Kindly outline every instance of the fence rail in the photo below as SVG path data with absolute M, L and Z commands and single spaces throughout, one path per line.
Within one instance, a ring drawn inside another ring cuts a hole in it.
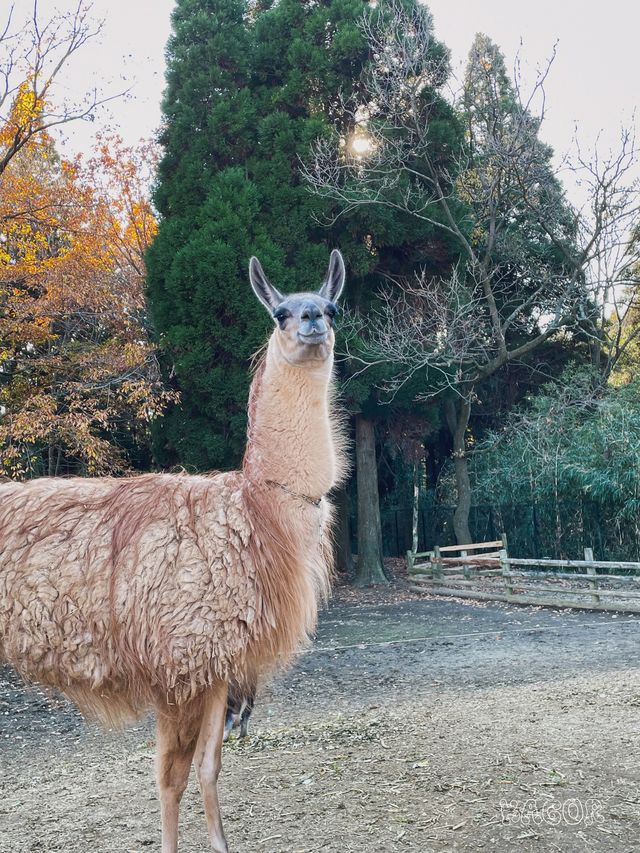
M 587 547 L 584 560 L 566 560 L 509 558 L 506 546 L 506 537 L 500 540 L 463 546 L 449 546 L 422 553 L 407 552 L 408 573 L 414 584 L 413 589 L 432 594 L 511 602 L 511 603 L 640 613 L 640 562 L 594 560 L 592 550 Z M 470 550 L 481 551 L 500 546 L 499 552 L 468 554 Z M 443 552 L 449 553 L 458 550 L 459 556 L 443 556 Z M 627 574 L 611 574 L 622 571 Z

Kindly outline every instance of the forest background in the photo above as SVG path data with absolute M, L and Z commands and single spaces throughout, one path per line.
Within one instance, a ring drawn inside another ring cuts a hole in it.
M 383 557 L 458 541 L 492 539 L 506 530 L 512 553 L 524 556 L 579 556 L 586 545 L 600 558 L 640 559 L 640 455 L 638 156 L 632 120 L 621 126 L 616 147 L 589 149 L 581 138 L 560 162 L 544 140 L 548 61 L 526 86 L 520 68 L 509 70 L 499 46 L 484 34 L 475 36 L 459 81 L 426 5 L 408 0 L 278 0 L 178 0 L 172 15 L 161 131 L 154 140 L 131 146 L 100 119 L 108 102 L 128 99 L 126 83 L 67 97 L 56 85 L 67 66 L 90 53 L 103 27 L 89 4 L 79 3 L 50 14 L 38 3 L 25 21 L 10 13 L 0 39 L 0 466 L 5 477 L 90 476 L 182 467 L 195 472 L 238 466 L 244 442 L 250 358 L 270 329 L 246 282 L 247 258 L 257 253 L 270 276 L 284 290 L 316 287 L 330 248 L 339 245 L 347 261 L 349 284 L 338 344 L 338 376 L 355 448 L 353 479 L 340 495 L 339 564 L 360 583 L 384 582 Z M 71 158 L 61 156 L 59 130 L 90 117 L 101 125 L 89 151 Z

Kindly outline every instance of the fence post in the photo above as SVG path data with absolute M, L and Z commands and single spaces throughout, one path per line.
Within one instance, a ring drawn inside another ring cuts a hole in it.
M 598 590 L 599 588 L 596 569 L 593 567 L 586 567 L 586 573 L 593 576 L 595 580 L 589 582 L 589 588 L 593 590 Z M 584 550 L 585 561 L 594 561 L 593 549 L 587 546 Z M 592 595 L 594 603 L 600 603 L 600 597 L 596 591 Z
M 505 553 L 508 552 L 508 543 L 507 536 L 506 532 L 503 531 L 500 537 L 502 542 L 502 546 L 505 551 Z
M 443 564 L 441 563 L 441 559 L 440 548 L 436 545 L 433 552 L 434 556 L 432 564 L 432 574 L 435 582 L 436 578 L 442 581 L 443 575 Z
M 469 579 L 471 576 L 471 568 L 469 564 L 463 563 L 463 575 L 465 579 Z M 468 556 L 468 552 L 463 549 L 460 552 L 460 558 L 464 558 Z
M 407 566 L 407 570 L 408 574 L 412 574 L 414 570 L 415 560 L 415 553 L 409 549 L 406 553 Z
M 500 566 L 504 583 L 506 595 L 509 596 L 513 595 L 513 586 L 511 579 L 508 575 L 510 570 L 507 551 L 504 547 L 499 553 Z

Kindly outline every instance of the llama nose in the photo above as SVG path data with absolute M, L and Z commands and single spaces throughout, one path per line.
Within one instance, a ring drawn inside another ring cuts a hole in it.
M 328 330 L 327 325 L 321 310 L 315 304 L 308 304 L 303 310 L 301 316 L 300 333 L 305 336 L 318 335 L 326 334 Z

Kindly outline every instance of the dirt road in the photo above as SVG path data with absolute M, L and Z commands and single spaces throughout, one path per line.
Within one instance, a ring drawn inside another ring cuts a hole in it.
M 640 619 L 622 616 L 416 599 L 390 604 L 335 603 L 323 616 L 315 646 L 292 671 L 262 691 L 247 741 L 230 743 L 225 749 L 220 798 L 232 853 L 281 853 L 407 851 L 588 851 L 629 853 L 640 849 Z M 158 805 L 153 780 L 153 726 L 150 720 L 118 735 L 87 726 L 63 700 L 52 705 L 40 692 L 25 689 L 7 670 L 0 670 L 0 853 L 96 853 L 138 853 L 159 849 Z M 181 853 L 206 851 L 204 819 L 194 779 L 183 800 Z

